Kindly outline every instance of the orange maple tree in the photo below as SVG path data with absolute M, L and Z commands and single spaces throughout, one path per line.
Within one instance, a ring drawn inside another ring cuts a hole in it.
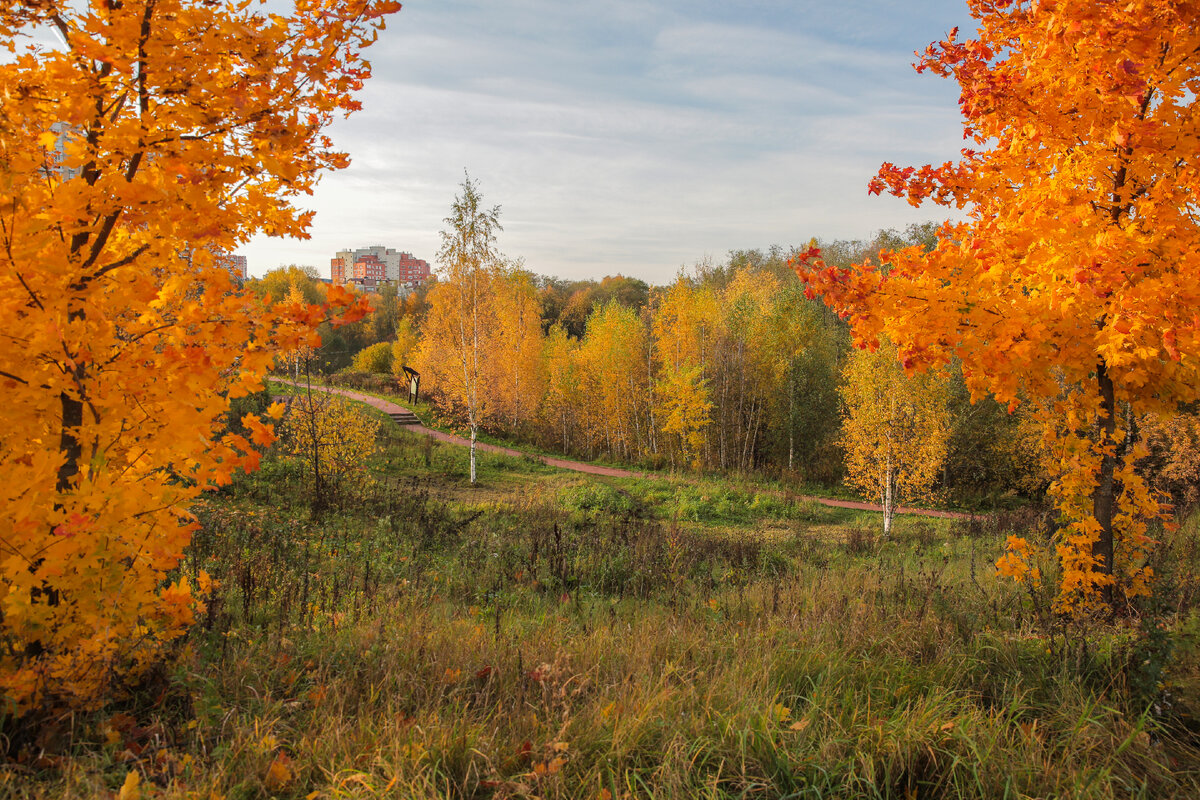
M 236 290 L 217 258 L 258 233 L 303 236 L 312 214 L 293 208 L 289 199 L 311 192 L 320 172 L 348 164 L 322 132 L 335 117 L 357 109 L 353 94 L 370 72 L 360 53 L 399 4 L 388 0 L 297 0 L 289 16 L 268 13 L 261 3 L 206 0 L 44 1 L 0 4 L 0 44 L 7 52 L 0 73 L 0 299 L 0 383 L 5 401 L 0 407 L 0 570 L 5 582 L 0 598 L 0 715 L 55 703 L 92 707 L 161 656 L 163 644 L 180 636 L 193 617 L 195 585 L 169 579 L 195 527 L 187 508 L 199 491 L 229 482 L 235 469 L 253 469 L 273 427 L 253 414 L 242 420 L 247 436 L 225 431 L 221 421 L 230 399 L 257 389 L 276 353 L 316 342 L 315 325 L 332 314 L 361 315 L 361 304 L 341 289 L 330 289 L 326 308 L 288 301 L 266 306 Z M 39 46 L 32 34 L 54 32 L 58 46 Z
M 1200 183 L 1200 132 L 1195 123 L 1195 99 L 1200 89 L 1200 3 L 1188 0 L 1134 0 L 1115 4 L 1080 0 L 968 0 L 979 26 L 976 38 L 963 40 L 954 32 L 922 53 L 915 68 L 958 80 L 967 142 L 958 161 L 916 169 L 884 164 L 869 191 L 905 197 L 914 207 L 927 201 L 962 211 L 967 221 L 942 226 L 931 254 L 914 248 L 883 254 L 884 269 L 867 263 L 843 270 L 827 266 L 814 248 L 797 260 L 796 267 L 813 292 L 851 319 L 858 342 L 870 345 L 884 332 L 897 343 L 906 367 L 918 369 L 958 356 L 973 396 L 990 394 L 1011 405 L 1033 399 L 1043 425 L 1044 444 L 1060 465 L 1051 491 L 1061 513 L 1057 552 L 1063 571 L 1058 608 L 1073 611 L 1110 604 L 1120 593 L 1146 592 L 1147 521 L 1161 510 L 1133 466 L 1146 450 L 1135 441 L 1133 422 L 1146 411 L 1169 415 L 1200 391 L 1200 222 L 1196 201 Z M 1004 571 L 1021 576 L 1023 543 L 1016 542 Z

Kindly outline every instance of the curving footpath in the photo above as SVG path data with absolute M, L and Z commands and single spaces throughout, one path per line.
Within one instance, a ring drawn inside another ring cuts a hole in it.
M 596 465 L 579 461 L 536 455 L 514 449 L 477 441 L 476 446 L 479 450 L 516 457 L 533 457 L 542 463 L 557 468 L 583 473 L 614 477 L 650 478 L 659 477 L 649 473 Z M 321 386 L 311 386 L 312 390 L 333 393 L 367 404 L 387 414 L 413 414 L 410 410 L 398 404 L 375 396 L 341 388 Z M 824 498 L 813 496 L 797 495 L 797 499 L 813 502 L 830 507 L 882 512 L 881 506 L 865 502 Z M 436 440 L 448 444 L 460 446 L 470 446 L 470 441 L 463 437 L 419 425 L 404 425 L 407 430 L 431 436 Z M 895 513 L 943 518 L 966 519 L 976 516 L 967 513 L 898 506 Z M 300 388 L 310 388 L 284 379 L 271 379 Z

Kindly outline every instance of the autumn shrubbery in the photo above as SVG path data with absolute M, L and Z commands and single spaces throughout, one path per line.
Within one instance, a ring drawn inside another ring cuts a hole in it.
M 282 426 L 283 444 L 287 451 L 304 462 L 309 477 L 308 488 L 313 509 L 319 511 L 338 500 L 347 477 L 360 473 L 362 464 L 375 448 L 380 421 L 367 407 L 335 394 L 317 391 L 302 392 L 291 397 Z
M 342 371 L 323 377 L 323 383 L 333 386 L 383 394 L 397 394 L 400 388 L 396 378 L 386 375 L 354 371 Z

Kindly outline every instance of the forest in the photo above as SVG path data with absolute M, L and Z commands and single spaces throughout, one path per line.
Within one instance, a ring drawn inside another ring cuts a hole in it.
M 862 454 L 879 449 L 854 429 L 894 429 L 906 476 L 925 475 L 911 484 L 907 499 L 984 511 L 1042 502 L 1055 473 L 1041 451 L 1040 433 L 1021 407 L 1014 413 L 989 396 L 972 401 L 959 363 L 940 368 L 935 387 L 904 374 L 895 355 L 854 349 L 849 325 L 821 301 L 808 298 L 788 259 L 797 249 L 732 251 L 723 262 L 694 264 L 665 287 L 618 275 L 598 280 L 564 281 L 509 266 L 499 253 L 480 288 L 480 430 L 495 437 L 548 452 L 644 469 L 781 478 L 815 492 L 851 492 L 881 502 L 881 484 Z M 398 300 L 394 286 L 368 297 L 372 309 L 359 321 L 339 327 L 323 326 L 321 347 L 297 352 L 280 370 L 319 383 L 407 396 L 404 365 L 420 371 L 430 419 L 451 431 L 469 427 L 452 334 L 455 311 L 446 281 L 435 280 Z M 1141 466 L 1154 486 L 1184 510 L 1200 500 L 1200 417 L 1186 411 L 1165 421 L 1149 415 L 1138 423 L 1150 451 Z M 911 246 L 929 248 L 938 226 L 925 223 L 902 232 L 882 231 L 866 241 L 818 241 L 828 263 L 842 265 L 878 261 L 880 253 Z M 271 302 L 294 297 L 317 303 L 325 290 L 314 268 L 281 267 L 247 283 L 248 290 Z M 884 387 L 889 364 L 894 365 L 887 394 L 927 403 L 919 418 L 888 420 L 879 407 L 851 400 L 855 387 Z

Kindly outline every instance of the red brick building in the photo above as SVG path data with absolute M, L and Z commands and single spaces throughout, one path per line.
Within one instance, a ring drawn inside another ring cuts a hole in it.
M 393 282 L 402 287 L 414 287 L 431 276 L 430 266 L 425 260 L 416 258 L 410 254 L 381 246 L 373 246 L 356 250 L 339 251 L 331 261 L 331 277 L 334 284 L 339 285 L 354 279 L 372 279 L 377 283 L 383 281 Z

